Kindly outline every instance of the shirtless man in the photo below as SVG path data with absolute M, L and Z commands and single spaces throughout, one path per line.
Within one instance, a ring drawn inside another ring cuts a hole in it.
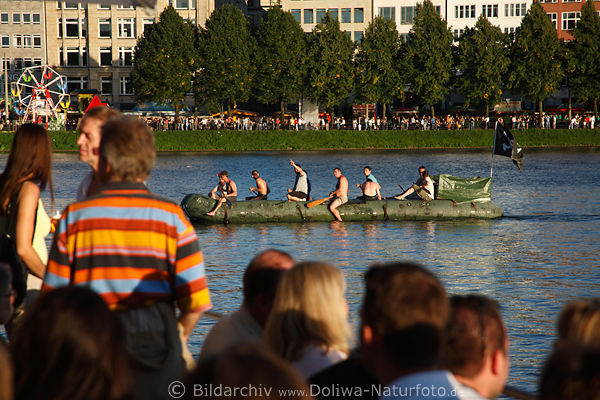
M 221 171 L 218 175 L 220 181 L 210 193 L 209 196 L 214 199 L 218 200 L 216 205 L 214 209 L 205 214 L 209 216 L 214 216 L 217 210 L 221 207 L 223 203 L 227 202 L 232 208 L 231 203 L 237 200 L 237 187 L 234 181 L 228 178 L 228 171 Z
M 380 185 L 371 180 L 371 178 L 367 178 L 366 182 L 359 186 L 363 193 L 363 196 L 359 197 L 366 201 L 381 200 Z
M 338 179 L 335 190 L 329 193 L 329 197 L 334 197 L 334 200 L 330 203 L 328 207 L 330 211 L 338 221 L 342 221 L 340 214 L 337 208 L 348 201 L 347 192 L 348 194 L 348 183 L 347 178 L 343 176 L 340 168 L 336 167 L 333 171 L 334 176 Z
M 419 173 L 420 177 L 415 184 L 400 195 L 394 197 L 395 199 L 402 200 L 411 194 L 416 193 L 422 200 L 428 201 L 433 200 L 434 196 L 434 187 L 433 182 L 424 166 L 419 166 Z
M 255 193 L 255 196 L 246 197 L 246 200 L 267 200 L 267 195 L 269 194 L 270 190 L 265 180 L 259 176 L 259 173 L 256 169 L 251 172 L 252 177 L 256 182 L 256 187 L 250 187 L 249 190 Z
M 308 179 L 306 171 L 303 170 L 299 164 L 295 164 L 293 160 L 290 160 L 290 165 L 293 167 L 296 174 L 295 181 L 293 189 L 288 189 L 288 193 L 287 195 L 288 201 L 306 201 L 308 198 Z

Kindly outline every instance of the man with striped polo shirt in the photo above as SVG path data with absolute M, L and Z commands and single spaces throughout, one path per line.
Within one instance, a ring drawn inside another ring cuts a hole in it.
M 155 160 L 154 137 L 145 123 L 137 118 L 121 118 L 107 121 L 102 130 L 99 171 L 103 185 L 96 194 L 68 206 L 63 213 L 57 228 L 44 281 L 43 290 L 69 285 L 82 285 L 96 291 L 119 317 L 125 327 L 127 350 L 133 360 L 135 383 L 135 398 L 140 399 L 168 398 L 168 385 L 183 375 L 182 349 L 204 311 L 211 307 L 203 260 L 195 232 L 179 206 L 150 192 L 143 182 L 147 180 Z M 180 316 L 176 318 L 175 305 L 180 309 Z M 178 323 L 183 328 L 181 338 L 178 331 Z

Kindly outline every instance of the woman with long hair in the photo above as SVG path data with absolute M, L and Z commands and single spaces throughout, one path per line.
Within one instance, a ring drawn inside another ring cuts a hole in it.
M 263 337 L 267 346 L 297 369 L 303 377 L 307 378 L 325 368 L 347 358 L 349 347 L 350 328 L 347 318 L 347 304 L 344 296 L 345 284 L 341 271 L 329 264 L 317 262 L 304 262 L 298 264 L 285 274 L 278 287 L 271 313 L 265 327 Z
M 50 138 L 46 130 L 38 124 L 22 124 L 16 131 L 9 156 L 4 171 L 0 176 L 0 216 L 6 217 L 7 228 L 15 239 L 15 245 L 17 253 L 27 268 L 29 273 L 34 275 L 38 279 L 29 279 L 28 287 L 41 288 L 41 279 L 44 275 L 48 256 L 45 239 L 51 228 L 51 223 L 40 199 L 40 192 L 49 186 L 52 202 L 53 196 L 51 170 L 52 147 Z

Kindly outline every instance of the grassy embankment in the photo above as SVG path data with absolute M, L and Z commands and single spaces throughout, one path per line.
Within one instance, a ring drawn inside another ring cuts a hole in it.
M 155 131 L 157 151 L 249 151 L 272 150 L 328 150 L 361 149 L 446 149 L 491 148 L 493 139 L 493 130 L 427 131 L 333 131 L 159 131 Z M 531 129 L 526 131 L 517 131 L 513 132 L 518 142 L 523 148 L 564 147 L 600 147 L 600 129 L 548 130 Z M 52 131 L 53 149 L 58 152 L 77 151 L 77 134 L 72 131 Z M 0 133 L 0 152 L 6 152 L 10 149 L 13 133 Z

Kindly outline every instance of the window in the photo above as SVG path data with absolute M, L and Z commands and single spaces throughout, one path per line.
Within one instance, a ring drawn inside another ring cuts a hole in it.
M 401 11 L 400 24 L 412 24 L 413 20 L 416 15 L 416 7 L 412 6 L 414 7 L 401 7 Z
M 79 66 L 80 64 L 80 59 L 79 48 L 75 47 L 67 47 L 66 54 L 66 65 L 69 66 Z
M 34 58 L 33 61 L 33 65 L 36 66 L 41 66 L 42 64 L 42 59 L 40 58 Z
M 341 23 L 350 23 L 351 21 L 351 9 L 349 8 L 342 8 L 342 18 Z
M 77 90 L 84 90 L 88 89 L 88 82 L 87 78 L 83 77 L 67 77 L 66 80 L 68 91 L 71 92 Z
M 196 9 L 197 5 L 197 0 L 191 0 L 191 7 L 189 8 L 193 9 Z
M 146 35 L 151 27 L 154 25 L 155 21 L 155 19 L 153 18 L 146 18 L 144 19 L 143 20 L 143 34 Z
M 455 6 L 455 18 L 459 19 L 460 18 L 475 18 L 475 5 L 461 5 L 459 6 Z
M 34 35 L 32 36 L 33 40 L 33 47 L 36 48 L 41 48 L 41 36 L 39 35 Z
M 563 3 L 572 2 L 581 2 L 581 0 L 563 0 Z
M 14 61 L 14 69 L 17 71 L 19 71 L 23 69 L 23 59 L 21 58 L 15 58 Z
M 100 3 L 98 5 L 98 9 L 101 10 L 110 10 L 110 4 L 106 4 Z
M 127 5 L 119 4 L 117 7 L 117 9 L 135 9 L 135 6 L 133 5 Z
M 525 3 L 519 3 L 517 4 L 505 4 L 505 17 L 511 17 L 515 16 L 520 17 L 524 17 L 526 14 L 527 8 L 527 4 Z
M 383 7 L 379 8 L 379 16 L 391 21 L 395 21 L 395 7 Z
M 1 46 L 2 48 L 6 48 L 10 47 L 10 35 L 1 35 Z
M 515 32 L 516 28 L 512 27 L 508 28 L 504 28 L 504 33 L 507 34 L 511 34 Z
M 118 20 L 118 38 L 135 38 L 135 18 L 122 18 Z
M 78 9 L 78 3 L 76 2 L 64 2 L 64 9 Z
M 557 0 L 540 0 L 540 3 L 556 3 L 559 1 Z
M 32 16 L 32 20 L 33 24 L 40 24 L 41 19 L 40 18 L 40 14 L 38 13 L 33 13 Z
M 464 29 L 454 29 L 454 41 L 458 41 L 463 34 L 464 33 Z
M 23 35 L 23 48 L 31 48 L 32 46 L 32 37 L 29 35 Z
M 354 22 L 357 23 L 363 23 L 364 21 L 364 9 L 362 8 L 355 8 L 354 11 Z
M 354 42 L 356 43 L 360 43 L 362 40 L 364 36 L 364 32 L 360 31 L 355 31 L 354 34 Z
M 333 20 L 338 20 L 338 8 L 329 8 L 328 11 Z
M 292 9 L 291 12 L 292 15 L 299 24 L 301 23 L 301 10 L 299 9 Z
M 8 24 L 9 22 L 9 13 L 5 12 L 1 12 L 3 13 L 0 13 L 0 23 L 3 24 Z
M 110 18 L 100 18 L 98 21 L 99 33 L 99 37 L 102 38 L 110 38 L 111 36 L 111 22 Z
M 112 94 L 113 90 L 112 89 L 112 77 L 101 77 L 101 85 L 100 90 L 101 88 L 101 94 Z
M 78 19 L 74 19 L 70 18 L 65 20 L 65 28 L 66 36 L 64 37 L 71 38 L 75 38 L 79 37 L 79 23 Z
M 130 77 L 121 77 L 120 82 L 120 94 L 123 95 L 132 95 L 133 91 L 131 79 Z
M 119 47 L 118 51 L 119 53 L 119 66 L 132 66 L 133 64 L 133 51 L 134 53 L 133 47 Z
M 313 22 L 313 9 L 304 9 L 304 23 L 307 24 L 312 24 Z
M 350 40 L 352 40 L 352 33 L 349 31 L 345 31 L 345 32 Z
M 316 10 L 316 22 L 320 24 L 325 17 L 326 13 L 325 9 L 321 9 L 321 8 Z
M 23 61 L 24 68 L 28 68 L 33 66 L 33 63 L 31 58 L 24 58 Z
M 86 19 L 82 19 L 80 23 L 81 31 L 81 38 L 86 38 L 87 36 L 87 24 Z
M 580 12 L 563 12 L 562 15 L 562 30 L 574 30 L 578 21 L 579 21 L 581 14 Z
M 547 14 L 549 18 L 553 25 L 554 25 L 555 29 L 558 29 L 558 22 L 557 13 L 549 13 Z
M 13 23 L 16 24 L 20 24 L 21 22 L 21 13 L 13 13 Z
M 498 6 L 499 5 L 496 4 L 492 5 L 483 5 L 482 8 L 482 15 L 487 18 L 494 18 L 498 17 Z
M 189 7 L 189 1 L 187 0 L 176 0 L 174 1 L 175 5 L 175 8 L 178 9 L 188 9 Z
M 99 65 L 102 66 L 111 66 L 112 64 L 112 48 L 110 47 L 99 48 L 100 57 L 99 55 Z
M 31 22 L 31 14 L 27 13 L 23 13 L 22 16 L 22 20 L 23 24 L 30 24 Z
M 13 42 L 15 47 L 17 48 L 21 48 L 22 46 L 22 35 L 13 35 Z

